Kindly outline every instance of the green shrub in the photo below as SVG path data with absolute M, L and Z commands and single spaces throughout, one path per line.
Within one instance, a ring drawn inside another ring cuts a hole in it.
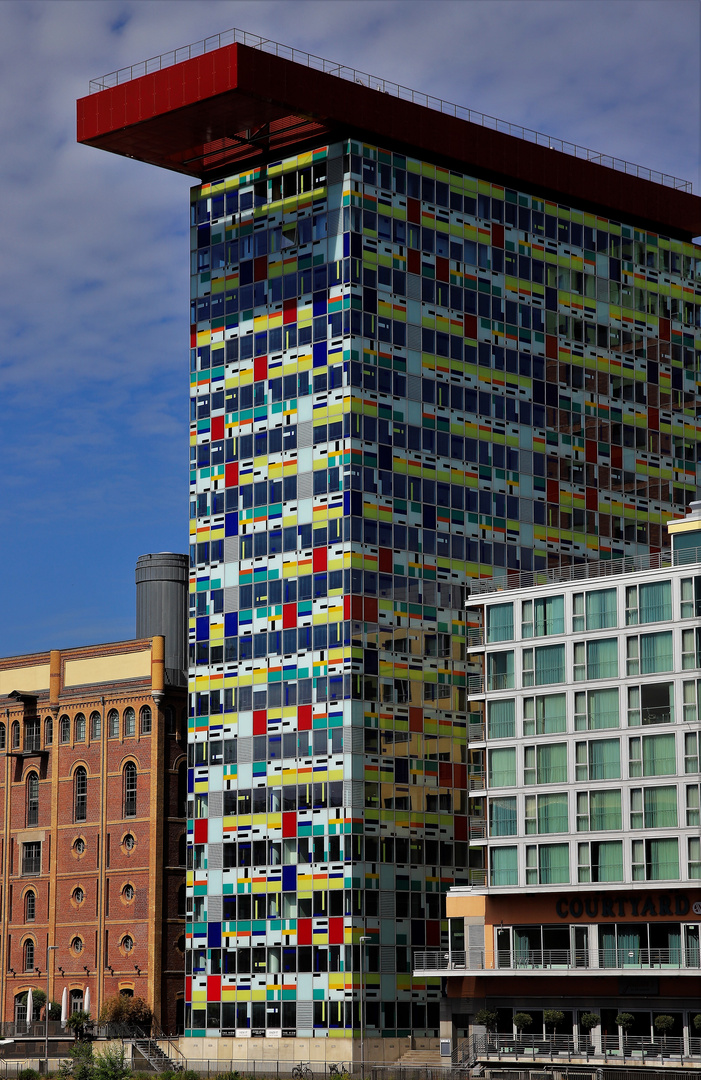
M 39 1074 L 35 1069 L 27 1067 L 21 1070 L 17 1074 L 18 1080 L 38 1080 Z
M 579 1023 L 580 1029 L 588 1032 L 598 1025 L 600 1021 L 599 1015 L 592 1012 L 585 1012 L 580 1016 Z
M 532 1025 L 532 1018 L 530 1014 L 523 1012 L 518 1012 L 514 1014 L 513 1021 L 518 1031 L 520 1032 L 528 1028 Z
M 695 1031 L 701 1032 L 701 1014 L 696 1014 L 693 1019 L 692 1023 Z
M 668 1014 L 662 1014 L 654 1018 L 654 1026 L 657 1032 L 666 1035 L 672 1031 L 675 1025 L 675 1021 L 674 1017 Z
M 555 1009 L 546 1009 L 543 1014 L 545 1025 L 554 1029 L 561 1025 L 564 1021 L 565 1017 L 563 1011 Z
M 95 1080 L 126 1080 L 131 1074 L 131 1069 L 127 1062 L 123 1045 L 113 1044 L 107 1046 L 96 1054 L 95 1058 L 94 1071 Z
M 634 1016 L 630 1013 L 624 1012 L 618 1014 L 615 1019 L 615 1024 L 625 1032 L 629 1030 L 634 1024 Z
M 482 1025 L 486 1028 L 487 1031 L 495 1031 L 498 1023 L 498 1014 L 496 1010 L 484 1009 L 480 1009 L 475 1016 L 475 1023 Z

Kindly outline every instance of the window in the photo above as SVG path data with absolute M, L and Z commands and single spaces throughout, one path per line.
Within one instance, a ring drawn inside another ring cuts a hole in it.
M 701 823 L 700 809 L 701 803 L 700 792 L 700 788 L 698 784 L 695 784 L 686 786 L 686 823 L 687 827 L 698 827 Z
M 78 936 L 72 938 L 70 945 L 71 950 L 76 954 L 81 954 L 83 950 L 84 946 L 82 938 Z
M 662 672 L 668 672 L 673 670 L 673 636 L 671 630 L 654 634 L 642 634 L 638 637 L 628 637 L 627 642 L 627 675 L 650 674 Z
M 489 799 L 489 828 L 490 836 L 517 836 L 517 806 L 515 797 Z
M 132 833 L 127 833 L 124 837 L 123 842 L 123 846 L 125 850 L 129 852 L 134 850 L 136 842 L 135 843 L 135 838 Z
M 621 775 L 620 758 L 620 741 L 616 739 L 603 739 L 576 743 L 576 781 L 615 779 L 619 779 Z
M 45 746 L 50 746 L 53 742 L 53 719 L 50 717 L 45 719 L 44 728 L 45 733 L 44 737 L 45 741 Z
M 152 714 L 150 706 L 143 706 L 140 711 L 140 726 L 141 734 L 150 734 L 152 729 Z
M 679 880 L 679 867 L 678 842 L 676 837 L 661 839 L 636 839 L 631 841 L 631 848 L 633 880 L 653 881 L 658 880 Z
M 130 935 L 126 935 L 122 938 L 121 945 L 122 949 L 128 953 L 132 951 L 134 943 L 133 939 Z
M 671 595 L 671 583 L 666 581 L 630 586 L 626 588 L 626 625 L 633 625 L 658 621 L 668 621 L 672 618 Z
M 681 601 L 680 613 L 682 619 L 697 617 L 701 614 L 701 577 L 690 578 L 682 579 L 680 583 Z
M 20 747 L 20 725 L 18 721 L 13 721 L 11 728 L 12 749 L 17 751 Z
M 166 706 L 164 710 L 165 729 L 167 734 L 174 735 L 176 734 L 176 717 L 175 710 L 170 706 Z
M 699 773 L 699 736 L 697 732 L 685 733 L 685 765 L 684 770 L 686 774 L 695 773 Z
M 33 940 L 29 939 L 24 943 L 23 952 L 23 964 L 25 972 L 34 972 L 35 962 L 35 944 Z
M 25 752 L 32 753 L 40 750 L 40 719 L 36 719 L 26 720 L 24 726 L 24 746 Z
M 0 723 L 0 750 L 6 750 L 6 728 L 4 723 Z
M 84 767 L 80 766 L 75 770 L 74 777 L 74 822 L 81 822 L 87 820 L 87 773 Z
M 630 829 L 647 828 L 677 828 L 677 790 L 675 786 L 651 788 L 632 788 L 630 795 Z
M 91 714 L 90 721 L 91 739 L 95 740 L 101 738 L 101 714 L 96 711 Z
M 575 693 L 575 730 L 598 730 L 610 728 L 617 728 L 619 724 L 619 693 L 617 688 L 599 690 L 581 691 Z
M 568 831 L 568 813 L 567 794 L 563 792 L 555 794 L 525 795 L 525 828 L 526 834 L 537 834 L 564 832 Z
M 575 643 L 573 659 L 574 665 L 573 674 L 576 681 L 587 679 L 616 678 L 618 674 L 618 648 L 616 639 L 604 639 L 592 641 Z
M 25 896 L 25 922 L 35 921 L 36 915 L 36 895 L 34 891 L 30 889 Z
M 490 849 L 490 885 L 495 886 L 509 886 L 518 884 L 518 874 L 517 847 L 499 847 Z
M 85 841 L 82 837 L 78 837 L 74 842 L 73 847 L 73 851 L 77 856 L 81 856 L 85 853 L 86 847 Z
M 75 742 L 85 742 L 86 736 L 86 719 L 83 713 L 78 713 L 75 718 L 74 722 L 75 738 Z
M 126 883 L 122 890 L 122 896 L 125 902 L 129 903 L 134 900 L 135 891 L 133 885 L 130 883 Z
M 585 594 L 581 593 L 574 594 L 573 601 L 573 631 L 594 630 L 612 628 L 617 625 L 617 597 L 615 588 L 600 590 L 594 590 Z
M 629 739 L 629 777 L 674 775 L 676 771 L 675 734 L 634 737 Z
M 701 840 L 697 837 L 690 837 L 688 840 L 688 878 L 691 880 L 697 880 L 701 879 Z M 695 952 L 698 957 L 698 944 L 697 942 Z
M 559 634 L 564 633 L 564 596 L 554 596 L 523 601 L 522 608 L 522 638 L 528 638 Z
M 76 905 L 80 905 L 84 902 L 85 896 L 84 891 L 81 887 L 77 887 L 73 890 L 72 897 Z
M 65 744 L 70 742 L 70 719 L 67 715 L 63 715 L 60 719 L 59 723 L 60 727 L 60 743 Z
M 565 693 L 525 698 L 523 704 L 524 711 L 523 730 L 524 736 L 559 733 L 566 731 L 566 721 L 567 715 Z
M 136 816 L 137 784 L 137 770 L 136 765 L 132 762 L 127 762 L 124 768 L 124 816 Z
M 516 751 L 514 747 L 509 748 L 491 749 L 488 752 L 489 772 L 489 787 L 516 786 Z
M 577 792 L 577 831 L 599 831 L 620 830 L 622 826 L 621 794 L 620 790 L 603 790 L 605 791 Z
M 26 842 L 22 844 L 22 875 L 35 875 L 41 872 L 41 842 Z
M 107 720 L 108 724 L 108 734 L 109 738 L 119 738 L 119 713 L 113 709 L 108 714 Z
M 569 882 L 569 844 L 554 844 L 530 845 L 526 847 L 526 884 L 539 884 L 543 885 Z
M 523 686 L 542 685 L 565 682 L 565 645 L 544 646 L 523 650 Z
M 656 682 L 628 688 L 628 726 L 645 726 L 672 723 L 674 719 L 674 688 L 672 683 L 662 683 Z
M 514 633 L 513 626 L 513 603 L 508 603 L 490 606 L 487 610 L 487 642 L 492 643 L 513 640 Z
M 566 744 L 547 744 L 540 746 L 528 746 L 524 748 L 524 785 L 556 783 L 567 783 L 567 767 Z
M 614 882 L 623 880 L 623 846 L 621 840 L 615 841 L 595 841 L 578 843 L 578 881 L 582 883 L 595 882 Z
M 29 828 L 38 825 L 39 819 L 39 780 L 36 772 L 30 772 L 27 778 L 26 787 L 26 823 Z
M 515 738 L 515 704 L 514 699 L 506 699 L 501 701 L 489 701 L 488 706 L 488 739 Z
M 512 689 L 514 685 L 514 651 L 505 651 L 498 653 L 491 653 L 487 655 L 487 689 L 491 691 L 496 690 Z
M 124 710 L 123 718 L 124 724 L 124 737 L 133 737 L 136 732 L 136 723 L 135 710 L 129 706 L 128 708 Z

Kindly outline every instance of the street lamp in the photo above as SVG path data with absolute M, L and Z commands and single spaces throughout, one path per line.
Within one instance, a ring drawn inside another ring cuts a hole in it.
M 50 989 L 49 970 L 50 952 L 58 949 L 57 945 L 50 946 L 47 942 L 46 958 L 47 986 L 46 991 L 45 1014 L 45 1050 L 46 1072 L 48 1075 L 48 1068 L 49 1056 L 48 1049 L 49 1027 L 50 1001 Z
M 366 950 L 365 945 L 371 939 L 367 936 L 361 936 L 359 940 L 360 946 L 360 1043 L 361 1068 L 361 1075 L 364 1079 L 365 1066 L 364 1045 L 365 1026 L 364 1019 L 364 1010 L 365 1006 L 364 999 L 364 983 L 365 961 Z

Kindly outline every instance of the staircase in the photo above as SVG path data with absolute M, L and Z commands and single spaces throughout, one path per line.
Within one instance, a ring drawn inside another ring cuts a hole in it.
M 439 1049 L 418 1049 L 416 1050 L 408 1050 L 394 1063 L 393 1068 L 439 1069 L 451 1065 L 451 1058 L 442 1058 Z
M 167 1072 L 177 1072 L 183 1069 L 183 1061 L 169 1057 L 161 1047 L 157 1040 L 149 1038 L 134 1038 L 131 1042 L 133 1046 L 149 1064 L 154 1072 L 160 1073 Z

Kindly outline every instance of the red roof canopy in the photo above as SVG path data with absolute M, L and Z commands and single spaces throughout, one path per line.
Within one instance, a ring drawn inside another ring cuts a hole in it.
M 238 43 L 229 45 L 82 98 L 77 103 L 78 141 L 205 180 L 274 160 L 298 147 L 342 137 L 365 138 L 389 149 L 394 148 L 549 198 L 685 239 L 701 234 L 701 198 L 488 128 Z

